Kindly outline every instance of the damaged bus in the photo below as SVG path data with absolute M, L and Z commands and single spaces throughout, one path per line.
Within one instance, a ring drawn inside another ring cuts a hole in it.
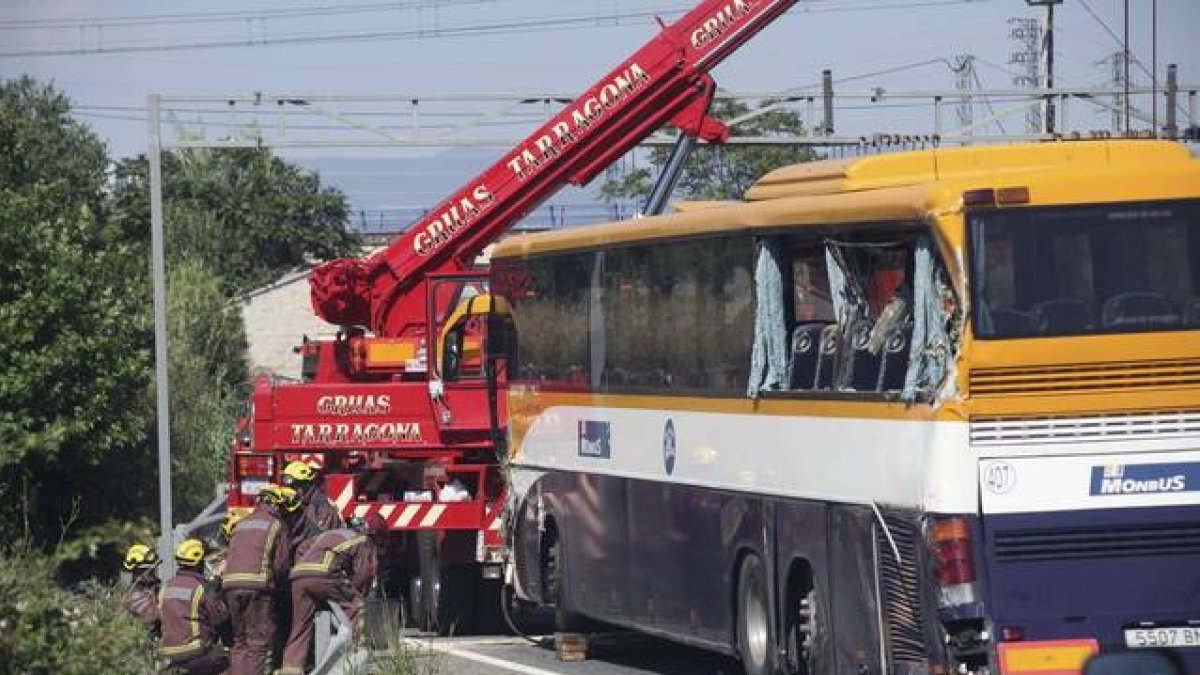
M 598 623 L 626 627 L 739 657 L 748 673 L 816 673 L 1075 672 L 1097 650 L 1177 647 L 1194 671 L 1200 667 L 1200 274 L 1200 163 L 1183 146 L 1166 142 L 1122 140 L 938 149 L 795 165 L 764 176 L 739 202 L 681 204 L 672 215 L 511 238 L 493 256 L 493 288 L 506 297 L 516 335 L 504 356 L 510 441 L 512 580 L 519 598 L 555 607 L 563 631 Z

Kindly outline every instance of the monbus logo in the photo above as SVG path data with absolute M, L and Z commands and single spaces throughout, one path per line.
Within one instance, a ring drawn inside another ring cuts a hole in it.
M 1200 463 L 1187 463 L 1127 464 L 1115 464 L 1091 467 L 1090 495 L 1095 496 L 1155 494 L 1163 494 L 1200 491 Z

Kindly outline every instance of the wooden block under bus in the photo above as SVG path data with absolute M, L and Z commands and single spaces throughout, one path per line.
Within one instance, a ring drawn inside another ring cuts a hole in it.
M 587 660 L 587 653 L 588 641 L 586 636 L 578 633 L 555 633 L 555 640 L 556 650 L 559 660 L 567 662 L 574 662 Z

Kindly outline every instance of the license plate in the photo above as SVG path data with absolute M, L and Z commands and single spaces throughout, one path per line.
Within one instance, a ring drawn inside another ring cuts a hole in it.
M 1200 647 L 1200 626 L 1192 626 L 1188 627 L 1166 627 L 1127 629 L 1124 632 L 1126 647 L 1135 649 L 1139 648 L 1184 647 Z

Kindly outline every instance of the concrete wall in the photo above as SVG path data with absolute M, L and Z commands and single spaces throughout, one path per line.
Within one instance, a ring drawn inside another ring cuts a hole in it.
M 269 371 L 277 375 L 295 378 L 300 378 L 300 358 L 292 349 L 300 344 L 304 335 L 314 338 L 336 332 L 337 328 L 316 317 L 311 309 L 307 269 L 286 276 L 274 284 L 252 292 L 243 298 L 242 312 L 249 346 L 249 358 L 252 371 Z

